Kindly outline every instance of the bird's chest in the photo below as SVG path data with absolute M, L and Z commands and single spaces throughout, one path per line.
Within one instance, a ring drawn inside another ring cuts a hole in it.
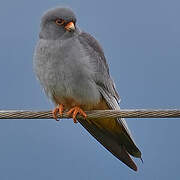
M 92 72 L 91 67 L 88 59 L 79 46 L 73 42 L 67 44 L 62 44 L 58 43 L 54 44 L 50 44 L 43 46 L 38 47 L 37 49 L 38 58 L 36 58 L 36 69 L 39 79 L 45 90 L 48 95 L 53 96 L 57 99 L 80 99 L 86 96 L 92 92 L 94 87 L 93 88 L 91 80 Z

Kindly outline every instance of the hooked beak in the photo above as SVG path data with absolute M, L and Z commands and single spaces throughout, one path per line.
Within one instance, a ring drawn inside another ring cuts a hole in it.
M 69 23 L 65 25 L 65 29 L 68 31 L 74 31 L 75 29 L 75 27 L 74 22 L 69 22 Z

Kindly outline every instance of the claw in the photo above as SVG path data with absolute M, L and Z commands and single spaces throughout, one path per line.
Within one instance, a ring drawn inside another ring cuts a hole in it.
M 57 116 L 58 112 L 61 117 L 63 114 L 64 108 L 62 104 L 59 105 L 52 111 L 53 117 L 56 121 L 60 121 L 57 119 Z
M 59 113 L 61 117 L 62 117 L 64 109 L 64 108 L 63 104 L 60 104 L 59 107 Z
M 73 122 L 76 123 L 77 123 L 77 121 L 76 117 L 78 113 L 84 117 L 86 120 L 87 115 L 82 109 L 76 106 L 73 108 L 72 108 L 67 112 L 68 116 L 71 116 L 72 113 Z

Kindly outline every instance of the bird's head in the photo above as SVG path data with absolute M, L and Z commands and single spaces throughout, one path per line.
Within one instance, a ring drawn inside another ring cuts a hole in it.
M 69 8 L 59 7 L 47 11 L 42 17 L 41 22 L 41 27 L 40 38 L 47 39 L 57 39 L 64 35 L 68 36 L 68 37 L 73 35 L 74 32 L 76 32 L 76 17 L 72 10 Z

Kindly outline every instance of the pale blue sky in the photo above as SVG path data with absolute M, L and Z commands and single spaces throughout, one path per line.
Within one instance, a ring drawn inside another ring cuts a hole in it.
M 179 81 L 180 73 L 179 69 L 180 65 L 180 1 L 176 0 L 153 0 L 149 1 L 139 0 L 100 1 L 94 0 L 89 1 L 77 0 L 57 1 L 59 0 L 33 0 L 29 1 L 21 0 L 12 1 L 8 0 L 0 0 L 0 80 L 1 84 L 0 95 L 0 109 L 23 109 L 44 110 L 53 109 L 52 104 L 48 101 L 35 78 L 32 68 L 32 59 L 34 47 L 38 37 L 40 17 L 45 10 L 60 5 L 66 5 L 74 9 L 78 18 L 78 23 L 81 28 L 95 36 L 100 42 L 105 52 L 110 68 L 110 70 L 122 100 L 121 107 L 125 109 L 145 109 L 180 108 L 180 85 Z M 27 120 L 21 121 L 5 120 L 0 122 L 0 180 L 55 180 L 64 179 L 91 180 L 100 179 L 107 180 L 112 179 L 145 180 L 160 180 L 179 179 L 180 125 L 180 119 L 127 119 L 128 124 L 139 147 L 143 153 L 144 164 L 139 160 L 135 160 L 139 168 L 139 172 L 134 172 L 123 164 L 107 151 L 78 124 L 76 126 L 71 120 L 58 123 L 52 120 L 36 121 Z

